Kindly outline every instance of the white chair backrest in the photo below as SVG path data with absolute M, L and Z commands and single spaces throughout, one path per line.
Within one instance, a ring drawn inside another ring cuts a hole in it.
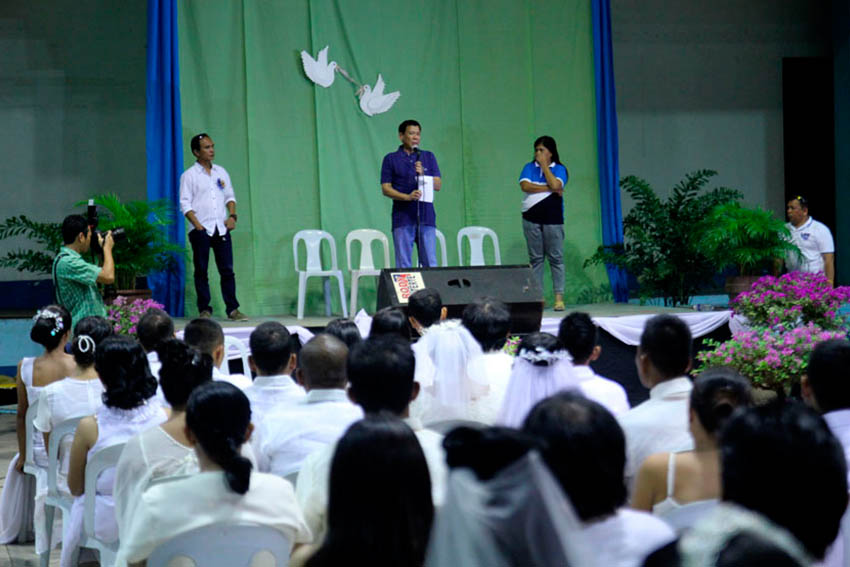
M 228 362 L 229 358 L 229 354 L 231 350 L 236 350 L 239 352 L 243 366 L 243 374 L 250 378 L 251 374 L 249 362 L 249 350 L 242 339 L 225 334 L 225 359 L 222 365 L 221 372 L 226 375 L 230 375 L 230 371 Z
M 439 229 L 435 229 L 435 233 L 436 239 L 439 243 L 441 255 L 440 256 L 441 260 L 440 267 L 447 267 L 448 265 L 447 247 L 446 240 L 444 235 Z
M 34 473 L 36 466 L 34 460 L 33 438 L 34 434 L 34 421 L 38 406 L 37 400 L 29 404 L 25 417 L 25 444 L 24 467 L 24 471 L 28 473 Z M 36 434 L 40 435 L 43 433 L 39 432 Z
M 166 567 L 172 559 L 182 556 L 190 558 L 196 565 L 206 567 L 226 567 L 250 565 L 253 557 L 259 552 L 264 551 L 272 554 L 275 559 L 274 565 L 286 567 L 289 562 L 291 543 L 283 533 L 271 527 L 251 524 L 229 524 L 219 523 L 195 529 L 180 535 L 158 546 L 147 560 L 147 567 Z
M 335 242 L 331 234 L 322 230 L 301 230 L 294 235 L 293 240 L 293 246 L 295 265 L 296 271 L 318 272 L 323 271 L 321 253 L 321 244 L 324 239 L 329 243 L 332 263 L 330 270 L 338 270 L 337 256 Z M 299 242 L 303 240 L 306 247 L 306 265 L 304 269 L 299 269 Z
M 95 517 L 96 485 L 98 477 L 104 470 L 115 467 L 124 448 L 125 443 L 119 443 L 100 450 L 93 454 L 86 464 L 84 496 L 84 528 L 86 533 L 92 538 L 95 533 Z
M 489 237 L 492 241 L 494 248 L 494 253 L 495 265 L 501 265 L 499 243 L 497 234 L 490 228 L 478 226 L 469 226 L 460 229 L 457 236 L 457 245 L 458 249 L 459 265 L 464 265 L 462 244 L 464 236 L 469 239 L 470 249 L 470 259 L 469 266 L 480 266 L 485 265 L 483 250 L 485 237 Z
M 383 267 L 387 268 L 391 267 L 389 257 L 389 242 L 387 236 L 379 230 L 371 229 L 358 229 L 349 232 L 346 237 L 346 253 L 348 270 L 358 270 L 365 271 L 376 270 L 372 252 L 372 243 L 377 240 L 382 244 L 384 262 Z M 355 268 L 352 264 L 352 250 L 351 243 L 356 240 L 360 242 L 361 246 L 360 259 L 359 265 Z
M 62 439 L 68 435 L 74 435 L 78 424 L 82 418 L 72 418 L 61 423 L 53 428 L 49 435 L 48 458 L 48 495 L 58 496 L 57 478 L 59 463 L 59 450 Z

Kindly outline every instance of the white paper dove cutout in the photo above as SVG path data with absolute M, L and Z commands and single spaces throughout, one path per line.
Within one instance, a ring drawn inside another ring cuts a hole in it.
M 360 95 L 360 108 L 366 115 L 371 116 L 385 112 L 390 109 L 400 96 L 400 91 L 395 91 L 384 95 L 385 84 L 381 74 L 379 72 L 374 89 L 367 84 L 362 86 L 362 92 Z
M 328 52 L 329 46 L 326 46 L 318 52 L 317 60 L 304 50 L 300 51 L 304 71 L 308 78 L 317 84 L 325 88 L 330 87 L 334 81 L 337 64 L 334 60 L 328 63 Z

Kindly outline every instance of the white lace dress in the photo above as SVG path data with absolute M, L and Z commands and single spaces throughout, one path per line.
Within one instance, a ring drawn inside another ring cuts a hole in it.
M 98 428 L 98 439 L 86 455 L 88 460 L 98 451 L 116 444 L 125 443 L 131 438 L 141 432 L 156 426 L 166 421 L 167 417 L 158 399 L 154 396 L 141 406 L 128 410 L 102 406 L 95 415 Z M 113 488 L 115 481 L 115 469 L 107 469 L 99 476 L 96 487 L 97 491 L 95 514 L 95 536 L 104 541 L 115 541 L 119 534 L 114 512 Z M 78 545 L 82 530 L 85 495 L 75 498 L 71 513 L 70 525 L 66 531 L 67 539 L 63 545 L 60 563 L 61 567 L 70 567 L 73 551 Z

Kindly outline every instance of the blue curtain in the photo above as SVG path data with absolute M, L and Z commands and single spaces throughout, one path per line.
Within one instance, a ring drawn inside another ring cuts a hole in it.
M 592 0 L 592 8 L 597 127 L 597 141 L 601 207 L 602 213 L 603 245 L 608 246 L 623 243 L 623 224 L 619 184 L 618 143 L 612 40 L 610 17 L 610 0 Z M 620 269 L 608 264 L 607 269 L 612 291 L 615 301 L 625 303 L 628 299 L 627 275 Z
M 149 200 L 168 199 L 179 212 L 179 180 L 183 165 L 181 133 L 182 129 L 178 56 L 177 13 L 176 0 L 148 0 L 146 96 L 147 101 L 146 114 L 147 194 Z M 149 275 L 148 280 L 154 299 L 165 305 L 165 310 L 174 317 L 182 317 L 184 313 L 185 264 L 180 257 L 176 270 Z M 185 246 L 185 232 L 181 216 L 177 212 L 173 224 L 167 227 L 170 240 Z

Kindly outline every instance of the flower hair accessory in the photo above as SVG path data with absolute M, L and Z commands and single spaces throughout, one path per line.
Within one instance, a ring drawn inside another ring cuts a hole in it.
M 80 353 L 94 353 L 96 346 L 94 340 L 88 335 L 79 335 L 77 338 L 77 347 Z
M 52 319 L 54 326 L 50 333 L 51 336 L 55 336 L 64 330 L 64 324 L 62 316 L 58 313 L 49 309 L 41 309 L 32 317 L 33 321 L 37 321 L 41 319 Z
M 544 362 L 549 365 L 557 361 L 570 358 L 568 352 L 565 350 L 558 350 L 551 352 L 539 346 L 532 351 L 524 348 L 519 351 L 518 357 L 533 363 Z

